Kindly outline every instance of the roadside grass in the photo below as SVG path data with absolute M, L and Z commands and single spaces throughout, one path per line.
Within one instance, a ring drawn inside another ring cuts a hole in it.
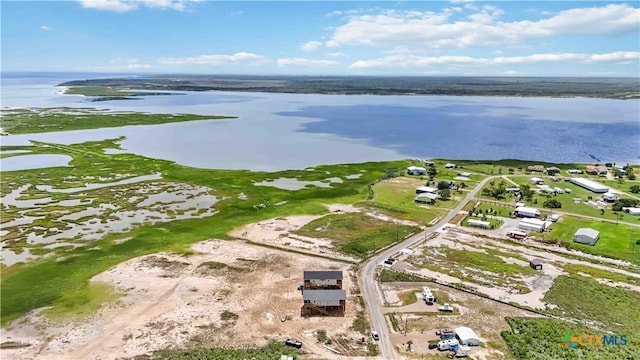
M 578 346 L 571 348 L 564 343 L 567 333 L 570 337 L 585 334 L 592 334 L 597 336 L 610 335 L 588 327 L 583 324 L 553 319 L 529 318 L 506 318 L 511 330 L 501 332 L 501 336 L 505 341 L 511 354 L 518 359 L 561 359 L 565 360 L 582 359 L 604 360 L 623 359 L 632 359 L 634 355 L 640 353 L 640 346 L 632 340 L 631 334 L 627 332 L 627 346 Z M 618 331 L 615 335 L 623 335 Z
M 640 312 L 634 310 L 640 302 L 640 292 L 609 286 L 590 278 L 577 275 L 560 275 L 543 298 L 546 303 L 557 305 L 557 308 L 547 309 L 548 313 L 559 316 L 583 320 L 588 320 L 602 324 L 604 329 L 616 333 L 625 333 L 636 334 L 640 333 Z M 577 301 L 577 299 L 588 299 L 588 301 Z
M 416 222 L 420 224 L 426 225 L 437 217 L 441 217 L 445 215 L 447 211 L 442 209 L 435 209 L 434 206 L 441 206 L 442 202 L 438 200 L 435 205 L 421 205 L 413 202 L 415 195 L 415 188 L 424 184 L 424 182 L 416 182 L 409 178 L 409 182 L 401 179 L 402 183 L 398 183 L 389 181 L 382 181 L 372 186 L 373 194 L 373 199 L 363 202 L 362 205 L 371 207 L 377 211 L 387 214 L 391 216 Z
M 593 220 L 573 218 L 565 216 L 562 220 L 552 225 L 550 234 L 543 235 L 545 239 L 557 240 L 561 241 L 573 249 L 577 249 L 586 253 L 624 260 L 631 262 L 637 265 L 640 265 L 640 245 L 636 245 L 636 241 L 640 239 L 640 228 L 627 225 Z M 594 246 L 573 242 L 573 237 L 575 233 L 579 228 L 592 228 L 600 232 L 600 237 Z
M 447 260 L 459 265 L 472 268 L 509 276 L 516 275 L 535 275 L 536 271 L 527 265 L 519 265 L 505 262 L 501 257 L 512 257 L 522 261 L 522 257 L 518 255 L 485 248 L 485 252 L 461 250 L 448 248 L 441 248 Z
M 425 278 L 415 275 L 386 269 L 382 269 L 377 276 L 377 280 L 380 282 L 427 282 L 433 280 L 431 279 Z
M 409 235 L 413 233 L 419 232 L 419 228 L 414 226 L 402 225 L 377 219 L 362 213 L 351 213 L 347 214 L 333 214 L 322 217 L 307 224 L 293 233 L 311 237 L 332 239 L 334 244 L 341 252 L 362 258 L 388 245 L 402 240 Z
M 184 114 L 155 114 L 135 112 L 129 113 L 105 112 L 84 110 L 81 114 L 70 114 L 59 111 L 54 108 L 13 110 L 9 112 L 2 112 L 2 123 L 4 131 L 13 134 L 21 134 L 90 129 L 136 125 L 147 125 L 202 120 L 210 120 L 231 119 L 236 118 L 231 116 L 223 116 Z
M 115 301 L 121 296 L 111 285 L 103 283 L 90 283 L 84 287 L 67 292 L 52 302 L 52 307 L 43 310 L 42 314 L 55 321 L 60 322 L 70 320 L 78 322 L 95 313 L 100 307 L 106 303 Z
M 299 358 L 300 351 L 281 342 L 274 342 L 262 348 L 212 348 L 203 344 L 195 343 L 184 349 L 166 349 L 153 352 L 149 359 L 154 360 L 190 360 L 213 359 L 243 359 L 266 360 L 280 359 L 282 355 L 292 356 L 295 359 Z
M 601 269 L 586 265 L 569 263 L 562 266 L 563 270 L 571 274 L 576 274 L 581 273 L 589 275 L 595 278 L 609 280 L 640 286 L 640 277 L 636 277 L 627 275 L 620 273 Z

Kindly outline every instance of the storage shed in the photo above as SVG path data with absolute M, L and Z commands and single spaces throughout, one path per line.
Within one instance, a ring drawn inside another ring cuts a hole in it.
M 426 193 L 421 193 L 415 196 L 414 198 L 414 202 L 423 203 L 433 204 L 436 202 L 437 196 L 435 193 L 424 192 Z
M 579 243 L 591 245 L 595 245 L 599 238 L 599 232 L 591 228 L 580 228 L 575 232 L 573 239 L 574 241 Z
M 546 222 L 541 220 L 535 219 L 524 219 L 518 224 L 518 228 L 523 230 L 530 231 L 538 232 L 542 232 L 545 230 L 546 226 Z
M 417 188 L 416 189 L 416 194 L 427 193 L 431 193 L 435 194 L 437 190 L 437 188 L 430 187 L 426 186 L 421 186 Z
M 609 191 L 608 187 L 595 181 L 589 179 L 583 178 L 570 178 L 569 181 L 570 182 L 581 187 L 582 187 L 595 193 L 605 193 Z
M 518 207 L 515 209 L 515 213 L 517 216 L 524 217 L 534 218 L 539 216 L 541 212 L 537 209 L 528 207 L 521 206 L 523 207 Z
M 480 339 L 473 330 L 467 327 L 456 327 L 454 331 L 458 340 L 459 340 L 460 344 L 470 346 L 480 346 Z
M 470 219 L 467 221 L 467 225 L 471 227 L 477 227 L 481 228 L 486 229 L 490 228 L 491 225 L 490 222 L 473 219 Z
M 529 263 L 532 268 L 536 270 L 542 270 L 543 268 L 543 260 L 539 259 L 531 259 Z

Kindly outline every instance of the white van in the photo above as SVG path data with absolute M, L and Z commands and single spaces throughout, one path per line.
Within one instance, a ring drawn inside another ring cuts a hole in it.
M 455 339 L 442 340 L 438 342 L 438 350 L 442 351 L 449 350 L 450 350 L 452 345 L 459 345 L 459 341 L 458 340 L 454 338 Z

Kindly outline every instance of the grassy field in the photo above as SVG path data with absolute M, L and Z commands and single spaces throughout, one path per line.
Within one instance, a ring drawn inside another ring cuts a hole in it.
M 362 258 L 388 245 L 401 240 L 410 234 L 420 231 L 418 227 L 397 224 L 385 221 L 360 213 L 351 213 L 349 214 L 333 214 L 314 220 L 295 232 L 300 235 L 321 238 L 328 238 L 334 240 L 333 244 L 342 252 Z
M 508 207 L 503 205 L 493 204 L 489 201 L 490 202 L 483 202 L 475 208 L 475 212 L 481 212 L 485 214 L 490 215 L 503 217 L 510 218 L 509 213 L 514 211 L 515 207 Z
M 425 278 L 415 275 L 386 269 L 382 269 L 377 276 L 377 280 L 380 282 L 423 282 L 432 281 L 432 279 Z
M 640 352 L 640 343 L 634 340 L 640 332 L 640 312 L 634 310 L 640 300 L 640 293 L 604 285 L 590 278 L 574 275 L 562 275 L 555 280 L 549 291 L 545 294 L 544 301 L 559 307 L 547 310 L 554 315 L 576 319 L 578 324 L 555 319 L 539 319 L 525 318 L 507 319 L 512 329 L 501 334 L 514 355 L 520 359 L 629 359 Z M 609 335 L 626 335 L 628 343 L 624 345 L 594 346 L 579 346 L 570 349 L 564 343 L 566 334 L 577 336 L 584 334 L 592 334 L 596 336 Z
M 547 310 L 552 314 L 571 317 L 575 319 L 590 320 L 599 324 L 606 329 L 618 333 L 640 334 L 640 312 L 634 310 L 640 301 L 640 292 L 622 289 L 602 284 L 593 279 L 576 275 L 562 275 L 555 280 L 549 291 L 545 294 L 544 301 L 558 306 L 558 308 Z M 588 301 L 577 301 L 577 299 L 588 299 Z
M 446 215 L 448 209 L 454 208 L 457 204 L 459 200 L 453 200 L 443 201 L 438 199 L 434 205 L 422 205 L 414 202 L 415 192 L 416 187 L 422 186 L 426 183 L 417 179 L 403 177 L 394 179 L 382 181 L 372 186 L 373 198 L 363 203 L 363 205 L 372 207 L 376 210 L 394 217 L 414 221 L 420 224 L 428 224 L 436 218 Z M 461 199 L 465 196 L 452 191 L 452 195 Z
M 554 359 L 572 360 L 577 359 L 609 360 L 630 359 L 640 351 L 637 345 L 631 342 L 625 346 L 578 346 L 574 348 L 570 348 L 564 344 L 566 334 L 577 336 L 584 334 L 603 335 L 603 331 L 598 331 L 581 324 L 577 324 L 555 319 L 517 318 L 507 318 L 512 331 L 503 331 L 501 335 L 507 344 L 512 355 L 519 359 L 529 359 L 533 360 Z M 632 334 L 627 333 L 627 338 L 631 338 Z
M 402 303 L 402 306 L 404 306 L 412 304 L 417 302 L 417 298 L 416 293 L 421 293 L 423 289 L 411 289 L 413 290 L 404 291 L 398 294 L 398 297 Z
M 227 116 L 199 115 L 187 114 L 152 114 L 135 112 L 131 113 L 103 112 L 93 109 L 74 109 L 72 114 L 70 109 L 56 108 L 46 108 L 44 109 L 29 109 L 2 111 L 2 126 L 5 131 L 11 134 L 21 134 L 92 129 L 133 125 L 148 125 L 201 120 L 231 119 L 235 117 Z
M 485 251 L 460 250 L 447 247 L 440 247 L 436 248 L 425 248 L 422 262 L 415 265 L 452 276 L 473 283 L 489 286 L 509 286 L 523 291 L 527 288 L 520 276 L 531 276 L 537 272 L 527 265 L 520 265 L 506 262 L 503 258 L 513 258 L 526 262 L 525 258 L 519 255 L 491 249 L 481 249 Z
M 197 169 L 179 165 L 168 161 L 152 159 L 130 154 L 105 154 L 104 149 L 118 147 L 118 139 L 61 146 L 43 143 L 20 147 L 33 153 L 50 153 L 70 155 L 73 159 L 68 167 L 49 168 L 2 173 L 1 193 L 5 195 L 24 184 L 36 184 L 49 185 L 55 188 L 82 186 L 84 182 L 100 182 L 99 178 L 122 174 L 136 176 L 160 173 L 163 179 L 156 182 L 173 182 L 205 186 L 215 190 L 215 195 L 221 200 L 214 205 L 218 213 L 213 216 L 197 219 L 190 219 L 140 226 L 126 233 L 108 233 L 100 240 L 93 241 L 77 248 L 66 248 L 55 252 L 54 256 L 8 267 L 2 269 L 0 289 L 2 293 L 1 312 L 3 325 L 30 310 L 55 304 L 63 311 L 64 305 L 60 301 L 78 306 L 89 305 L 94 297 L 87 281 L 92 277 L 119 263 L 138 256 L 165 251 L 187 254 L 191 253 L 190 244 L 212 238 L 229 239 L 228 232 L 245 224 L 271 218 L 296 214 L 327 214 L 325 204 L 361 202 L 367 195 L 367 186 L 383 176 L 387 169 L 406 166 L 406 161 L 318 166 L 313 171 L 303 170 L 268 173 L 246 171 Z M 343 183 L 335 183 L 329 188 L 310 187 L 299 191 L 290 191 L 269 187 L 254 186 L 252 182 L 281 177 L 296 177 L 301 180 L 324 180 L 328 170 L 332 176 L 343 177 L 358 173 L 364 174 L 358 179 L 345 179 Z M 128 186 L 120 186 L 99 202 L 119 201 L 130 197 Z M 35 198 L 43 195 L 33 186 L 27 194 Z M 68 194 L 52 193 L 43 192 L 56 197 Z M 246 200 L 238 198 L 239 193 L 246 194 Z M 32 245 L 25 242 L 19 246 L 28 247 Z M 77 178 L 69 179 L 71 173 Z
M 156 351 L 148 358 L 151 360 L 178 360 L 225 359 L 243 359 L 266 360 L 280 359 L 280 355 L 286 355 L 298 359 L 301 351 L 291 347 L 286 346 L 282 343 L 273 343 L 261 348 L 228 349 L 220 348 L 209 348 L 199 344 L 195 344 L 191 347 L 186 349 L 171 349 Z
M 605 270 L 585 265 L 568 263 L 561 267 L 566 272 L 573 274 L 583 273 L 599 279 L 611 280 L 617 282 L 621 282 L 630 284 L 640 286 L 640 277 L 629 276 L 624 274 L 619 273 Z
M 562 221 L 555 223 L 551 226 L 551 233 L 543 235 L 545 239 L 557 239 L 567 244 L 572 248 L 588 253 L 610 257 L 629 261 L 636 264 L 640 264 L 640 244 L 636 245 L 636 241 L 640 239 L 640 228 L 626 225 L 592 220 L 579 219 L 568 217 L 563 217 Z M 593 246 L 573 242 L 573 236 L 578 229 L 583 227 L 592 228 L 600 232 L 600 237 L 597 243 Z

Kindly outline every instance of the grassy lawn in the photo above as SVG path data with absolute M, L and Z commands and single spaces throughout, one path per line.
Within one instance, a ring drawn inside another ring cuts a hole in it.
M 451 200 L 446 202 L 437 199 L 436 205 L 421 205 L 413 202 L 416 187 L 424 185 L 423 181 L 416 180 L 402 177 L 404 178 L 393 179 L 389 181 L 383 181 L 375 184 L 372 188 L 374 194 L 372 199 L 363 203 L 363 205 L 370 206 L 381 212 L 388 214 L 392 216 L 413 221 L 422 224 L 427 224 L 437 217 L 446 215 L 447 211 L 436 207 L 442 207 L 451 206 Z
M 489 202 L 483 202 L 475 208 L 475 212 L 481 212 L 489 215 L 505 217 L 509 218 L 509 213 L 514 211 L 515 207 L 508 207 L 503 205 L 493 204 Z
M 152 114 L 135 112 L 131 113 L 103 112 L 93 109 L 86 109 L 74 110 L 73 114 L 67 113 L 60 108 L 47 108 L 45 109 L 27 109 L 2 111 L 2 126 L 7 133 L 14 134 L 20 134 L 89 129 L 135 125 L 147 125 L 200 120 L 231 119 L 235 117 L 225 116 L 182 114 Z
M 404 306 L 412 304 L 417 302 L 417 298 L 416 293 L 421 293 L 423 289 L 412 289 L 414 290 L 410 290 L 402 292 L 398 294 L 398 298 L 402 301 L 402 306 Z
M 342 252 L 360 257 L 364 257 L 388 245 L 401 240 L 407 236 L 420 230 L 418 227 L 404 225 L 400 225 L 374 218 L 362 213 L 351 213 L 347 214 L 336 214 L 328 215 L 310 222 L 294 233 L 301 235 L 320 238 L 328 238 L 334 240 L 334 245 Z
M 640 239 L 640 228 L 621 224 L 617 224 L 593 220 L 579 219 L 568 217 L 564 217 L 560 222 L 554 223 L 551 227 L 551 233 L 544 235 L 545 239 L 557 239 L 568 244 L 572 248 L 588 253 L 610 257 L 629 261 L 640 265 L 640 245 L 636 245 L 635 242 Z M 600 237 L 597 243 L 593 246 L 577 243 L 573 241 L 573 236 L 578 229 L 583 227 L 588 228 L 592 228 L 600 232 Z

